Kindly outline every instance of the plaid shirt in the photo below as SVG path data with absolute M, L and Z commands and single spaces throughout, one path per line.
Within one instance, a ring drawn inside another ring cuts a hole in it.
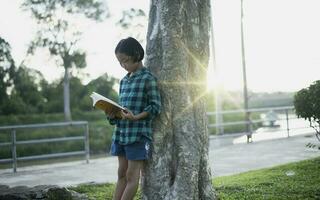
M 151 123 L 153 118 L 160 113 L 161 103 L 159 91 L 158 91 L 156 79 L 147 68 L 143 67 L 134 72 L 132 76 L 129 76 L 129 72 L 120 82 L 120 105 L 127 108 L 131 111 L 136 115 L 144 111 L 148 112 L 148 117 L 140 120 L 134 121 L 118 119 L 108 119 L 111 125 L 116 125 L 112 138 L 113 141 L 117 141 L 121 144 L 128 144 L 140 141 L 142 135 L 152 140 L 152 134 Z

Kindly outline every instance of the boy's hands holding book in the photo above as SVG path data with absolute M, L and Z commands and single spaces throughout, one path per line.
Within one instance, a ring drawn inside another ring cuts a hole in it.
M 114 110 L 108 111 L 109 110 L 104 110 L 105 114 L 111 119 L 115 119 L 116 117 L 117 112 L 120 112 L 118 110 Z
M 129 110 L 125 108 L 125 110 L 121 110 L 120 113 L 120 117 L 121 115 L 120 119 L 135 120 L 135 115 Z M 106 110 L 104 111 L 107 116 L 111 119 L 119 118 L 119 115 L 118 117 L 119 110 Z
M 129 110 L 126 108 L 124 109 L 126 110 L 121 110 L 121 113 L 122 119 L 125 119 L 133 121 L 137 120 L 136 116 Z
M 97 93 L 93 92 L 90 96 L 92 98 L 93 102 L 93 106 L 100 109 L 104 111 L 107 116 L 111 119 L 115 119 L 116 118 L 121 119 L 134 121 L 144 119 L 148 116 L 148 112 L 144 111 L 138 114 L 133 114 L 133 112 L 126 108 L 121 106 L 115 102 Z
M 134 115 L 131 111 L 126 108 L 123 110 L 121 110 L 121 113 L 122 119 L 125 119 L 133 121 L 141 120 L 146 118 L 149 114 L 148 112 L 144 111 L 138 114 Z
M 135 121 L 136 119 L 135 115 L 129 110 L 127 109 L 123 110 L 120 111 L 121 117 L 121 119 L 132 120 L 130 121 Z M 114 119 L 118 116 L 116 115 L 119 111 L 117 110 L 106 110 L 104 111 L 107 116 L 111 119 Z
M 92 98 L 93 102 L 93 107 L 95 107 L 100 109 L 104 111 L 107 116 L 111 119 L 117 118 L 121 119 L 122 118 L 121 114 L 121 110 L 122 110 L 126 109 L 115 102 L 97 93 L 93 92 L 90 96 Z
M 124 109 L 120 111 L 121 117 L 120 119 L 125 120 L 135 121 L 143 119 L 147 117 L 148 115 L 148 113 L 147 112 L 143 112 L 136 115 L 133 114 L 133 112 L 126 108 L 124 108 Z M 115 110 L 110 112 L 105 111 L 105 113 L 110 119 L 119 118 L 117 115 L 118 111 L 119 112 L 118 110 Z
M 118 119 L 134 121 L 140 120 L 146 118 L 148 115 L 147 111 L 146 113 L 145 111 L 136 115 L 133 114 L 133 112 L 126 108 L 124 108 L 124 109 L 120 111 L 121 118 L 118 116 L 119 110 L 113 110 L 109 111 L 105 110 L 105 114 L 111 119 L 113 119 L 118 118 Z

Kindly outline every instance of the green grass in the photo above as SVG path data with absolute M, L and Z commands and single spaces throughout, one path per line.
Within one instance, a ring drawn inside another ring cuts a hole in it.
M 300 199 L 320 199 L 320 157 L 314 159 L 283 165 L 271 168 L 248 172 L 230 176 L 220 177 L 213 179 L 213 185 L 217 192 L 220 199 L 265 199 L 275 200 Z M 112 194 L 115 188 L 114 184 L 100 184 L 98 185 L 81 185 L 70 189 L 74 190 L 78 192 L 87 194 L 90 199 L 102 200 L 103 199 L 112 199 Z M 140 199 L 140 193 L 136 196 L 136 199 Z
M 84 193 L 88 196 L 90 200 L 103 200 L 112 199 L 112 195 L 115 188 L 115 185 L 113 184 L 99 184 L 95 185 L 78 185 L 80 186 L 73 188 L 69 188 L 75 191 L 80 193 Z
M 78 187 L 70 188 L 72 190 L 76 191 L 80 193 L 84 193 L 88 196 L 90 200 L 111 200 L 115 189 L 115 184 L 111 184 L 107 183 L 109 184 L 83 185 L 79 185 Z M 141 199 L 141 194 L 139 189 L 136 196 L 133 200 L 137 200 Z
M 221 199 L 294 199 L 320 199 L 320 157 L 315 159 L 298 162 L 271 168 L 248 172 L 237 175 L 225 177 L 220 177 L 213 180 L 213 184 L 217 190 L 218 194 Z

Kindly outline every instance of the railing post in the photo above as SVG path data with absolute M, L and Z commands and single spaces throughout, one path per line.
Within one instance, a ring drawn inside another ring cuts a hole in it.
M 11 133 L 12 143 L 12 162 L 13 172 L 16 173 L 17 171 L 17 160 L 16 145 L 16 131 L 14 128 Z
M 90 155 L 89 139 L 89 130 L 88 123 L 86 123 L 85 128 L 85 134 L 84 132 L 85 136 L 85 147 L 86 157 L 86 161 L 87 165 L 89 163 Z
M 216 111 L 215 119 L 216 121 L 217 126 L 216 127 L 216 133 L 217 135 L 221 135 L 224 134 L 224 126 L 220 124 L 224 123 L 223 122 L 223 113 L 222 115 L 221 111 Z
M 289 120 L 288 113 L 288 109 L 285 110 L 286 115 L 287 129 L 287 137 L 290 137 L 289 132 L 290 128 L 289 130 Z
M 246 125 L 247 139 L 247 143 L 249 143 L 253 142 L 252 137 L 252 123 L 251 118 L 250 116 L 251 112 L 246 111 L 246 118 L 245 116 L 246 120 Z

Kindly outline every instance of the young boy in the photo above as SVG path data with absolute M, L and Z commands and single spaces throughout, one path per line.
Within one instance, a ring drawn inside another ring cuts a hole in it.
M 144 57 L 144 51 L 141 45 L 136 39 L 130 37 L 120 41 L 115 49 L 115 54 L 120 64 L 128 73 L 120 82 L 120 104 L 127 109 L 121 112 L 122 119 L 115 118 L 114 113 L 109 113 L 107 117 L 111 125 L 116 125 L 112 138 L 111 154 L 118 157 L 119 166 L 118 169 L 118 179 L 113 199 L 116 200 L 130 200 L 134 198 L 139 184 L 140 174 L 143 165 L 143 161 L 148 159 L 150 155 L 150 144 L 152 140 L 152 136 L 151 123 L 153 118 L 160 113 L 161 104 L 159 92 L 157 87 L 156 78 L 152 75 L 148 69 L 143 66 L 142 61 Z

